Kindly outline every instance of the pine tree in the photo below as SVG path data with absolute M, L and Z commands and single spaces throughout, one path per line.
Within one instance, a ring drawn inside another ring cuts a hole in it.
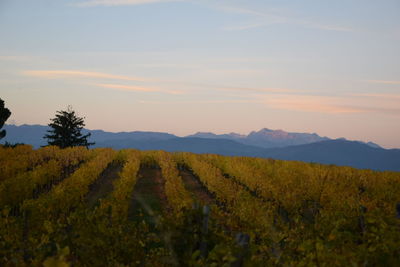
M 95 144 L 88 142 L 87 138 L 91 136 L 90 132 L 84 136 L 81 132 L 84 126 L 85 126 L 84 119 L 77 116 L 70 106 L 66 111 L 57 111 L 55 116 L 48 125 L 52 129 L 48 130 L 48 133 L 43 137 L 48 140 L 48 144 L 51 145 L 57 146 L 61 148 L 71 147 L 78 146 L 83 146 L 88 147 Z
M 7 108 L 5 108 L 4 102 L 0 97 L 0 129 L 4 126 L 4 124 L 9 117 L 10 117 L 11 113 L 9 109 Z M 6 130 L 1 130 L 3 131 L 0 131 L 0 139 L 4 138 L 6 135 Z

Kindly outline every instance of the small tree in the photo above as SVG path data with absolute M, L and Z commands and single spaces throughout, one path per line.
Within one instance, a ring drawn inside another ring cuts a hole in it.
M 9 117 L 10 117 L 11 113 L 9 109 L 7 108 L 5 108 L 4 102 L 0 97 L 0 129 L 4 126 L 4 124 Z M 4 138 L 6 135 L 6 130 L 1 130 L 3 131 L 0 131 L 0 139 Z
M 90 132 L 84 136 L 81 132 L 84 126 L 84 119 L 77 116 L 69 105 L 67 111 L 57 111 L 55 118 L 51 119 L 51 123 L 47 125 L 52 128 L 48 132 L 43 138 L 48 139 L 48 144 L 57 146 L 61 148 L 71 147 L 78 146 L 83 146 L 88 147 L 96 143 L 89 143 L 87 138 L 91 136 Z

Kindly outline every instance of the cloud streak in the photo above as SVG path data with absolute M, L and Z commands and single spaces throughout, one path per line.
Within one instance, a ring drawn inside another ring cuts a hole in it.
M 307 92 L 305 91 L 297 90 L 293 89 L 281 88 L 261 88 L 243 87 L 239 87 L 228 86 L 224 87 L 217 87 L 216 86 L 217 90 L 228 91 L 233 91 L 246 92 L 246 93 L 250 92 L 257 93 L 276 93 L 280 94 L 285 93 L 298 93 Z
M 115 84 L 95 84 L 95 86 L 105 88 L 113 89 L 121 91 L 140 92 L 153 92 L 170 94 L 175 95 L 183 94 L 184 93 L 180 91 L 166 90 L 161 89 L 157 88 L 150 87 L 136 86 L 127 85 Z
M 146 79 L 138 77 L 127 76 L 110 74 L 101 72 L 93 72 L 73 70 L 30 70 L 28 71 L 23 71 L 22 74 L 27 76 L 43 78 L 50 79 L 63 79 L 76 78 L 80 79 L 85 78 L 90 79 L 113 80 L 121 81 L 140 82 L 153 82 L 157 80 Z M 182 94 L 184 93 L 180 91 L 169 90 L 165 90 L 157 88 L 133 85 L 126 85 L 110 83 L 94 83 L 95 86 L 123 91 L 150 92 L 158 92 L 177 95 Z
M 366 82 L 370 83 L 383 84 L 396 85 L 400 85 L 400 81 L 386 80 L 366 80 Z
M 99 72 L 92 72 L 72 70 L 30 70 L 28 71 L 23 71 L 22 74 L 28 76 L 46 78 L 50 79 L 65 78 L 95 78 L 112 79 L 117 80 L 138 81 L 142 82 L 147 80 L 145 79 L 136 77 L 117 75 Z
M 264 102 L 267 106 L 272 108 L 285 110 L 305 112 L 311 112 L 327 114 L 340 114 L 363 113 L 380 113 L 394 115 L 400 115 L 400 108 L 394 107 L 396 106 L 385 105 L 385 103 L 368 103 L 361 101 L 355 101 L 355 99 L 350 97 L 311 96 L 309 95 L 270 95 Z
M 352 28 L 335 25 L 329 25 L 312 21 L 305 19 L 299 19 L 279 14 L 275 9 L 273 12 L 262 12 L 250 9 L 244 8 L 233 7 L 225 6 L 220 6 L 216 8 L 225 12 L 252 16 L 256 20 L 251 23 L 240 25 L 225 27 L 222 29 L 232 31 L 237 31 L 246 30 L 254 28 L 264 27 L 275 24 L 287 24 L 300 25 L 309 28 L 331 31 L 346 32 L 350 32 L 354 31 Z
M 75 4 L 75 6 L 81 7 L 85 7 L 106 6 L 131 6 L 138 5 L 153 4 L 157 3 L 176 2 L 181 2 L 186 0 L 89 0 L 91 1 L 87 1 Z
M 313 112 L 334 114 L 341 113 L 356 113 L 363 112 L 363 110 L 358 108 L 353 107 L 349 107 L 338 103 L 338 99 L 334 97 L 313 96 L 291 95 L 278 95 L 267 98 L 264 103 L 273 108 L 280 109 L 295 111 Z
M 179 105 L 186 104 L 184 105 L 191 104 L 262 104 L 262 102 L 258 100 L 225 100 L 221 99 L 223 100 L 203 100 L 175 101 L 154 101 L 140 100 L 139 102 L 143 104 L 168 104 Z
M 110 74 L 108 73 L 74 70 L 30 70 L 21 72 L 27 76 L 51 79 L 75 79 L 80 82 L 83 79 L 89 79 L 95 81 L 91 85 L 96 87 L 129 92 L 156 93 L 175 95 L 186 95 L 185 99 L 182 99 L 182 103 L 225 104 L 234 104 L 247 103 L 262 104 L 273 109 L 330 114 L 375 113 L 396 115 L 400 115 L 400 110 L 397 105 L 400 95 L 396 94 L 369 93 L 355 94 L 349 94 L 341 96 L 329 96 L 313 95 L 312 91 L 279 88 L 259 87 L 259 88 L 204 84 L 200 83 L 191 83 L 175 81 L 165 81 L 157 79 L 146 79 L 138 77 Z M 203 92 L 207 94 L 219 92 L 218 95 L 226 97 L 228 93 L 236 92 L 235 99 L 212 100 L 202 101 L 194 100 L 195 95 Z M 186 92 L 188 87 L 194 87 L 207 88 L 210 90 L 204 91 L 194 91 Z M 397 81 L 378 81 L 381 83 L 397 84 Z M 168 88 L 174 88 L 173 84 L 177 85 L 178 90 L 172 90 Z M 134 82 L 140 84 L 125 84 L 122 82 Z M 179 91 L 179 88 L 185 88 L 185 91 Z
M 400 94 L 391 94 L 373 93 L 365 93 L 361 94 L 352 94 L 352 96 L 364 97 L 371 98 L 381 98 L 391 100 L 395 100 L 400 99 Z
M 171 81 L 154 78 L 150 79 L 139 77 L 128 76 L 99 72 L 93 72 L 77 70 L 28 70 L 22 72 L 23 75 L 33 77 L 49 79 L 95 79 L 122 81 L 128 81 L 144 83 L 168 84 L 172 85 L 174 84 L 180 87 L 192 86 L 211 89 L 215 91 L 230 92 L 255 93 L 299 93 L 304 91 L 282 88 L 262 88 L 242 87 L 238 87 L 227 85 L 216 85 L 191 82 Z M 171 90 L 166 90 L 156 89 L 153 87 L 147 87 L 132 85 L 119 85 L 115 83 L 96 82 L 96 86 L 103 85 L 102 87 L 107 87 L 121 90 L 130 91 L 164 92 L 172 94 L 183 94 L 183 91 Z
M 332 115 L 367 114 L 365 113 L 376 114 L 385 114 L 395 116 L 400 116 L 400 108 L 394 105 L 385 105 L 385 103 L 369 103 L 361 101 L 355 101 L 350 97 L 323 96 L 311 95 L 298 95 L 282 94 L 278 95 L 274 94 L 266 97 L 256 97 L 248 99 L 227 99 L 205 100 L 196 100 L 188 99 L 180 101 L 150 101 L 142 100 L 141 103 L 146 104 L 170 104 L 179 105 L 202 104 L 207 105 L 230 104 L 234 105 L 241 104 L 253 104 L 262 105 L 270 109 L 283 110 L 294 112 L 305 112 Z

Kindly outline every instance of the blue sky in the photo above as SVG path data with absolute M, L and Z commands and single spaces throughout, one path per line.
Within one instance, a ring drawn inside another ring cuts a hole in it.
M 139 130 L 162 131 L 183 135 L 201 131 L 246 133 L 266 127 L 301 132 L 314 132 L 334 138 L 340 137 L 376 142 L 386 147 L 400 147 L 400 2 L 367 0 L 325 1 L 310 0 L 300 1 L 235 1 L 103 0 L 0 0 L 0 96 L 13 113 L 9 121 L 18 124 L 47 124 L 56 111 L 71 105 L 86 119 L 88 128 L 112 131 L 126 131 Z

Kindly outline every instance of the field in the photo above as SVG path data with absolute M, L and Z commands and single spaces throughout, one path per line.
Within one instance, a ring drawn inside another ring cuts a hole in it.
M 18 146 L 14 148 L 0 148 L 0 266 L 234 266 L 396 266 L 400 261 L 400 173 L 359 170 L 353 168 L 255 158 L 218 156 L 209 154 L 173 153 L 150 151 L 72 148 L 61 150 L 55 147 L 46 147 L 35 151 L 29 146 Z

